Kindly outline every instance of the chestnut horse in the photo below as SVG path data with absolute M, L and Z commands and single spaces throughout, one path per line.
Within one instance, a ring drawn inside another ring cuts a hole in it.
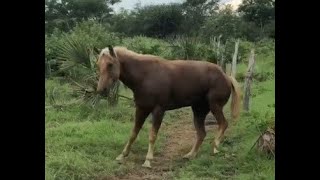
M 149 135 L 149 147 L 143 167 L 152 167 L 150 162 L 153 158 L 155 141 L 165 113 L 165 111 L 191 106 L 193 113 L 193 119 L 197 137 L 195 142 L 190 152 L 183 157 L 186 158 L 191 158 L 195 157 L 206 135 L 204 123 L 205 118 L 210 111 L 215 115 L 218 125 L 218 133 L 213 143 L 213 153 L 218 153 L 217 147 L 221 141 L 228 124 L 223 113 L 223 108 L 232 93 L 231 109 L 232 117 L 236 119 L 239 115 L 240 105 L 240 93 L 237 82 L 234 78 L 227 76 L 217 64 L 202 61 L 168 60 L 156 56 L 139 54 L 129 50 L 124 47 L 115 47 L 109 46 L 100 51 L 97 63 L 99 71 L 99 79 L 97 91 L 101 93 L 106 93 L 115 81 L 120 80 L 133 91 L 136 108 L 135 113 L 135 123 L 130 137 L 122 152 L 115 160 L 122 161 L 129 153 L 130 149 L 145 121 L 148 115 L 152 112 L 152 125 Z

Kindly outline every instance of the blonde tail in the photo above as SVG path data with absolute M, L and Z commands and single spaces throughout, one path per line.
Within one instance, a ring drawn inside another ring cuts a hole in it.
M 234 77 L 230 76 L 229 75 L 230 82 L 231 80 L 232 88 L 232 93 L 231 110 L 232 118 L 235 119 L 237 119 L 238 118 L 240 114 L 241 98 L 241 91 L 238 83 Z

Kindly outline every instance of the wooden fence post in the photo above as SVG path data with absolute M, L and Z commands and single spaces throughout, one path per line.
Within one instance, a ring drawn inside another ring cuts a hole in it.
M 217 57 L 219 57 L 220 53 L 220 38 L 223 36 L 221 35 L 220 34 L 217 40 Z
M 238 39 L 235 44 L 235 49 L 232 61 L 232 71 L 231 76 L 234 77 L 236 76 L 236 72 L 237 60 L 238 51 L 240 40 Z
M 222 68 L 224 72 L 226 72 L 226 68 L 224 62 L 225 58 L 223 52 L 221 56 L 221 61 L 220 62 L 221 64 L 220 65 Z
M 48 76 L 50 77 L 51 75 L 51 63 L 50 65 L 51 62 L 47 59 L 45 59 L 46 64 L 45 62 L 47 74 L 45 75 Z
M 251 55 L 250 55 L 248 67 L 246 76 L 245 80 L 244 89 L 244 96 L 243 107 L 245 111 L 249 111 L 249 104 L 251 89 L 250 90 L 253 77 L 253 73 L 255 61 L 255 56 L 254 49 L 251 50 Z
M 226 65 L 226 73 L 229 77 L 231 74 L 231 65 L 232 64 L 228 63 Z

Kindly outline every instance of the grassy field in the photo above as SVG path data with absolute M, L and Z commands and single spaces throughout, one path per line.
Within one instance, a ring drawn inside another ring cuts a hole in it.
M 46 80 L 46 91 L 52 93 L 56 104 L 69 104 L 71 105 L 54 107 L 49 103 L 53 101 L 46 95 L 46 126 L 45 136 L 46 176 L 46 180 L 61 179 L 100 179 L 104 177 L 119 177 L 135 170 L 140 170 L 147 151 L 148 145 L 148 130 L 150 126 L 149 120 L 146 122 L 133 147 L 127 163 L 123 165 L 118 164 L 115 159 L 122 149 L 128 139 L 133 124 L 134 108 L 132 101 L 121 99 L 117 107 L 109 107 L 105 101 L 101 101 L 95 108 L 78 103 L 72 95 L 72 90 L 69 84 L 54 78 Z M 210 155 L 213 134 L 209 132 L 196 159 L 182 163 L 178 159 L 171 162 L 176 165 L 174 169 L 170 174 L 169 179 L 274 179 L 275 171 L 275 160 L 259 153 L 254 149 L 250 150 L 260 134 L 270 123 L 274 123 L 275 81 L 269 74 L 274 71 L 273 63 L 266 63 L 258 62 L 256 69 L 258 75 L 253 84 L 252 93 L 251 109 L 249 113 L 243 112 L 238 122 L 230 122 L 229 128 L 226 132 L 226 137 L 220 147 L 220 152 L 215 156 Z M 167 113 L 164 119 L 165 129 L 179 120 L 183 116 L 183 120 L 192 125 L 192 117 L 187 107 L 183 109 L 171 111 Z M 161 129 L 156 146 L 156 156 L 162 153 L 168 137 L 165 130 Z M 244 74 L 247 65 L 238 65 L 239 74 Z M 127 96 L 132 96 L 130 90 L 122 88 L 120 93 Z M 229 120 L 229 105 L 225 107 L 226 116 Z

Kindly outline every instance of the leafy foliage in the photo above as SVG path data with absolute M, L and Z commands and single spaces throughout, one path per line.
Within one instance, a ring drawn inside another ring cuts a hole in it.
M 241 21 L 240 17 L 236 16 L 234 12 L 232 10 L 230 6 L 225 7 L 227 8 L 220 10 L 219 13 L 214 16 L 211 16 L 207 18 L 206 19 L 203 26 L 201 30 L 203 37 L 207 37 L 212 35 L 216 35 L 217 36 L 222 35 L 221 39 L 224 43 L 227 39 L 236 38 L 237 38 L 241 36 L 239 29 L 239 25 Z
M 184 18 L 182 12 L 182 6 L 179 4 L 170 4 L 166 5 L 165 4 L 161 5 L 153 5 L 142 7 L 138 7 L 133 11 L 129 13 L 126 11 L 122 11 L 121 13 L 117 14 L 110 19 L 110 23 L 114 30 L 129 35 L 145 35 L 150 37 L 154 37 L 163 38 L 172 34 L 176 34 L 179 30 L 181 24 Z
M 81 22 L 82 20 L 86 20 L 93 19 L 100 20 L 106 16 L 110 16 L 112 10 L 109 6 L 121 1 L 119 0 L 89 0 L 91 1 L 83 0 L 45 0 L 45 29 L 47 33 L 52 33 L 55 27 L 65 32 L 71 30 L 75 26 L 77 22 Z
M 240 12 L 241 13 L 243 18 L 246 22 L 250 22 L 254 23 L 255 27 L 259 27 L 260 36 L 263 37 L 267 36 L 268 37 L 274 37 L 275 29 L 274 31 L 275 9 L 275 0 L 243 0 L 242 4 L 239 7 L 238 12 Z

